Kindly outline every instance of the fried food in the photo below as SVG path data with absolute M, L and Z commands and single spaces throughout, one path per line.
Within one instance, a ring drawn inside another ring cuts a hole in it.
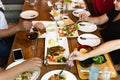
M 84 48 L 81 48 L 80 51 L 80 53 L 84 53 L 83 54 L 88 52 L 88 50 Z
M 58 12 L 53 8 L 52 7 L 53 12 L 53 16 L 58 16 Z
M 36 31 L 40 32 L 42 34 L 46 33 L 46 29 L 43 23 L 42 22 L 39 22 L 35 23 L 33 30 Z
M 63 54 L 65 50 L 62 46 L 56 46 L 48 48 L 47 53 L 51 55 L 56 55 Z
M 66 80 L 66 78 L 61 78 L 63 77 L 60 78 L 58 74 L 55 74 L 51 76 L 48 80 Z

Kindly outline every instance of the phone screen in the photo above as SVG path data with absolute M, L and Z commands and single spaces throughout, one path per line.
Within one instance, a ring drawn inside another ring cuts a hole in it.
M 13 50 L 15 60 L 22 59 L 23 59 L 23 56 L 21 50 L 15 50 L 14 52 Z

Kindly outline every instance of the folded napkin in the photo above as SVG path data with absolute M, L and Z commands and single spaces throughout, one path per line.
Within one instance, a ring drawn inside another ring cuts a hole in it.
M 47 3 L 49 7 L 53 6 L 51 2 L 49 0 Z

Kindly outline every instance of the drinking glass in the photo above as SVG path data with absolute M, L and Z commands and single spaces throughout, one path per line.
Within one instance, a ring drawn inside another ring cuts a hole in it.
M 64 15 L 68 15 L 68 2 L 64 2 L 63 5 L 63 9 L 61 10 L 61 14 Z
M 27 38 L 33 41 L 32 42 L 31 48 L 34 54 L 37 55 L 36 51 L 37 47 L 37 41 L 38 33 L 34 31 L 32 32 L 27 33 Z
M 32 8 L 36 10 L 37 6 L 36 8 L 37 1 L 38 3 L 38 0 L 29 0 L 29 4 L 34 7 Z
M 97 67 L 93 66 L 91 67 L 90 67 L 89 80 L 98 80 L 99 69 Z
M 101 73 L 102 77 L 102 80 L 110 80 L 111 72 L 112 72 L 110 68 L 108 67 L 104 67 L 102 71 L 102 75 Z

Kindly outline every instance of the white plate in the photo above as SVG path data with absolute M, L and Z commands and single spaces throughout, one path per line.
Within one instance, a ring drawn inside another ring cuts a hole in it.
M 97 26 L 95 24 L 87 22 L 82 22 L 78 23 L 79 25 L 79 30 L 85 32 L 94 32 L 97 28 Z
M 39 77 L 40 73 L 40 69 L 39 71 L 35 71 L 34 70 L 33 75 L 30 80 L 35 80 Z M 15 62 L 14 62 L 9 65 L 6 69 L 6 70 L 12 67 L 21 63 L 25 61 L 26 60 L 20 60 Z
M 34 24 L 38 22 L 42 22 L 44 25 L 46 29 L 46 33 L 42 34 L 43 35 L 38 35 L 38 38 L 44 38 L 48 36 L 50 36 L 48 37 L 52 36 L 56 37 L 57 36 L 57 32 L 56 28 L 57 30 L 56 26 L 57 28 L 56 22 L 50 21 L 32 21 L 33 27 L 34 25 Z
M 99 45 L 101 41 L 99 37 L 93 34 L 83 34 L 79 36 L 78 37 L 77 39 L 78 41 L 81 45 L 88 45 L 92 47 Z M 80 38 L 80 37 L 87 38 L 86 40 Z M 91 40 L 91 38 L 92 38 L 92 39 Z
M 28 11 L 23 11 L 20 15 L 21 18 L 27 19 L 31 19 L 35 18 L 39 15 L 37 11 L 31 10 L 26 10 Z
M 86 9 L 77 9 L 72 12 L 72 13 L 75 17 L 79 17 L 79 14 L 87 14 L 85 15 L 90 16 L 90 12 L 85 10 Z
M 58 73 L 62 70 L 54 70 L 52 71 L 51 71 L 45 74 L 41 79 L 42 80 L 48 80 L 51 76 L 55 74 L 60 74 Z M 65 70 L 63 72 L 66 76 L 66 80 L 77 80 L 77 79 L 72 73 Z
M 56 45 L 62 46 L 65 50 L 63 54 L 62 55 L 67 58 L 68 58 L 69 54 L 68 42 L 66 37 L 56 38 L 58 37 L 46 37 L 45 40 L 45 50 L 44 59 L 46 59 L 47 53 L 47 48 L 53 47 L 50 45 L 50 40 L 53 39 L 57 42 L 56 43 L 54 46 L 58 46 Z M 64 62 L 58 62 L 60 63 L 56 62 L 51 62 L 47 61 L 48 64 L 53 65 L 58 65 L 67 64 Z M 46 63 L 46 60 L 43 62 Z

